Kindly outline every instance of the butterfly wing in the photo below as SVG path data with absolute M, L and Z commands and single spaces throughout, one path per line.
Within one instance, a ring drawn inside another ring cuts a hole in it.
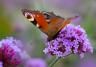
M 54 13 L 50 12 L 45 12 L 35 11 L 24 9 L 23 8 L 22 12 L 25 17 L 32 23 L 37 27 L 43 32 L 46 34 L 47 34 L 47 35 L 49 39 L 53 39 L 56 35 L 56 33 L 57 35 L 59 31 L 68 24 L 72 21 L 72 19 L 76 18 L 76 17 L 65 19 L 61 17 L 55 15 Z
M 57 17 L 51 19 L 51 20 L 48 26 L 49 26 L 48 31 L 48 35 L 49 39 L 48 37 L 49 40 L 56 37 L 56 36 L 60 30 L 66 26 L 66 25 L 71 23 L 73 19 L 75 19 L 79 16 L 77 16 L 70 18 L 65 19 L 57 16 Z

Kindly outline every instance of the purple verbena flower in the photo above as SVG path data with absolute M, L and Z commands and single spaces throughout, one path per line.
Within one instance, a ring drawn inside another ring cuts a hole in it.
M 74 67 L 96 67 L 96 58 L 94 57 L 86 57 L 88 58 L 84 59 L 78 63 L 77 62 L 77 66 Z
M 69 24 L 61 30 L 58 34 L 56 38 L 50 41 L 47 41 L 47 45 L 44 51 L 46 53 L 44 54 L 56 55 L 58 57 L 64 57 L 70 54 L 76 54 L 81 56 L 79 57 L 83 57 L 84 55 L 84 53 L 89 52 L 93 53 L 91 52 L 93 52 L 93 49 L 89 40 L 88 39 L 87 35 L 84 29 L 80 27 L 80 24 L 79 26 L 75 26 L 71 24 Z
M 3 67 L 3 63 L 4 62 L 0 61 L 0 67 Z
M 22 54 L 26 51 L 21 50 L 17 45 L 22 45 L 21 41 L 17 40 L 12 37 L 9 37 L 0 41 L 0 61 L 4 62 L 3 63 L 3 67 L 16 67 L 22 63 L 22 59 L 23 61 Z
M 47 67 L 47 66 L 46 62 L 42 59 L 35 58 L 37 59 L 31 59 L 27 61 L 25 67 Z

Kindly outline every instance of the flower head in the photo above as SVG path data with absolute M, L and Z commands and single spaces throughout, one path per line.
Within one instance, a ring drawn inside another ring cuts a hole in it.
M 37 59 L 39 58 L 35 59 L 31 59 L 27 61 L 25 67 L 47 67 L 47 66 L 46 62 L 42 59 Z
M 9 37 L 0 41 L 0 62 L 1 60 L 3 62 L 3 66 L 6 67 L 15 67 L 19 65 L 20 63 L 21 65 L 22 59 L 22 55 L 24 52 L 24 51 L 20 49 L 17 45 L 22 45 L 21 41 L 17 40 L 12 37 Z
M 1 60 L 0 63 L 0 67 L 3 67 L 3 64 Z
M 80 63 L 76 66 L 79 67 L 96 67 L 96 59 L 93 57 L 89 57 L 79 62 Z
M 84 29 L 79 26 L 75 26 L 71 24 L 69 24 L 61 30 L 58 34 L 56 38 L 52 40 L 47 42 L 47 46 L 44 51 L 46 53 L 52 55 L 56 55 L 58 57 L 64 57 L 70 54 L 77 54 L 81 56 L 82 58 L 84 54 L 84 53 L 89 52 L 93 52 L 93 49 L 91 45 L 89 39 L 88 41 L 87 35 Z

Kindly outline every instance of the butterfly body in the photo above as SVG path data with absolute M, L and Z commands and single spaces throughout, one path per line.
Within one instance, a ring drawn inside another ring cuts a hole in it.
M 34 11 L 25 9 L 22 10 L 24 16 L 37 27 L 43 32 L 46 34 L 47 34 L 47 35 L 49 39 L 53 39 L 54 36 L 64 27 L 72 21 L 72 19 L 76 18 L 76 17 L 65 19 L 59 16 L 56 16 L 54 13 L 50 12 L 45 12 L 41 11 L 43 12 L 38 11 Z

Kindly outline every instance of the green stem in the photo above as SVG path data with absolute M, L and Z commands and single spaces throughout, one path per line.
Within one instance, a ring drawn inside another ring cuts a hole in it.
M 58 57 L 50 63 L 48 67 L 53 67 L 54 65 L 61 57 Z

